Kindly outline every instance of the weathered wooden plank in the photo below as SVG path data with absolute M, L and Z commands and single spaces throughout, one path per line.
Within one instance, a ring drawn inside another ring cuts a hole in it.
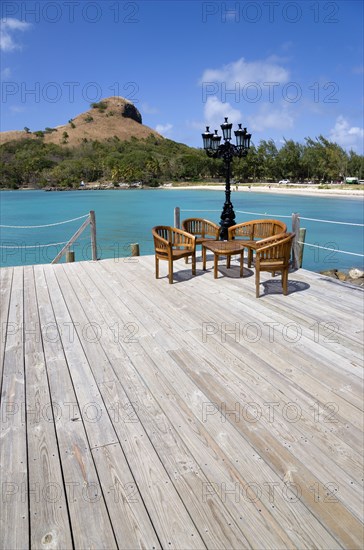
M 202 353 L 213 359 L 218 366 L 222 361 L 231 368 L 235 366 L 237 370 L 243 368 L 244 376 L 248 376 L 248 380 L 252 379 L 253 384 L 249 388 L 259 387 L 259 392 L 253 401 L 258 402 L 262 410 L 268 411 L 259 398 L 259 394 L 266 390 L 266 401 L 277 403 L 281 410 L 292 400 L 296 407 L 304 412 L 303 420 L 312 420 L 310 424 L 312 429 L 308 436 L 310 440 L 313 436 L 319 448 L 329 459 L 337 461 L 340 465 L 346 469 L 346 480 L 342 475 L 338 475 L 337 481 L 346 481 L 339 485 L 344 488 L 348 486 L 352 489 L 352 476 L 358 480 L 358 469 L 360 470 L 362 416 L 340 397 L 334 396 L 327 391 L 324 395 L 318 392 L 318 383 L 312 379 L 311 387 L 302 392 L 297 377 L 297 368 L 293 367 L 287 370 L 286 356 L 284 348 L 275 356 L 281 366 L 280 375 L 272 368 L 272 358 L 268 353 L 259 357 L 252 353 L 251 348 L 257 347 L 260 352 L 260 340 L 246 346 L 243 351 L 234 339 L 237 335 L 233 334 L 232 343 L 235 349 L 235 357 L 227 351 L 223 356 L 220 350 L 224 347 L 220 313 L 217 309 L 217 316 L 219 323 L 214 323 L 219 329 L 219 333 L 214 336 L 216 345 L 212 347 L 210 343 L 204 343 Z M 202 343 L 202 331 L 195 331 L 196 343 Z M 334 425 L 325 423 L 332 413 L 334 405 Z M 270 383 L 274 383 L 277 388 L 276 395 L 271 395 Z M 330 447 L 327 449 L 327 435 L 330 429 Z M 168 308 L 161 301 L 161 306 L 168 315 Z M 353 430 L 354 425 L 358 427 L 356 439 Z M 290 395 L 285 396 L 286 388 L 291 388 Z M 306 438 L 305 428 L 300 437 Z M 192 352 L 198 355 L 198 346 Z M 246 360 L 244 365 L 240 360 L 243 356 Z M 250 312 L 243 311 L 243 320 L 246 314 Z M 347 425 L 346 421 L 351 422 L 353 426 Z M 219 352 L 212 355 L 215 348 Z M 255 366 L 256 373 L 250 369 Z M 274 362 L 274 369 L 276 369 L 277 361 Z M 351 502 L 351 507 L 355 506 L 355 502 Z M 317 422 L 318 414 L 321 422 Z M 288 429 L 288 435 L 293 430 Z M 209 340 L 214 337 L 208 335 Z M 222 371 L 220 365 L 217 370 Z M 315 369 L 319 368 L 316 363 Z
M 93 449 L 92 452 L 105 498 L 118 546 L 118 550 L 155 549 L 160 549 L 161 546 L 146 509 L 140 492 L 130 470 L 120 444 L 115 444 Z
M 51 296 L 51 301 L 60 331 L 60 336 L 64 352 L 84 421 L 91 448 L 118 442 L 118 440 L 98 388 L 78 335 L 78 328 L 86 341 L 97 351 L 98 343 L 98 334 L 88 322 L 77 325 L 80 321 L 71 317 L 69 313 L 66 301 L 68 298 L 67 293 L 68 287 L 61 290 L 58 284 L 56 276 L 57 271 L 64 272 L 61 265 L 56 267 L 45 266 L 44 270 L 48 286 L 52 289 Z M 102 369 L 102 363 L 97 366 Z
M 0 464 L 0 478 L 2 493 L 0 512 L 0 547 L 6 549 L 27 549 L 29 545 L 28 488 L 28 479 L 26 437 L 25 406 L 24 351 L 23 342 L 23 314 L 24 310 L 23 289 L 23 267 L 16 267 L 14 271 L 14 275 L 11 292 L 5 349 L 1 401 Z
M 232 418 L 233 426 L 244 438 L 248 440 L 257 453 L 277 474 L 280 480 L 285 482 L 291 482 L 299 489 L 302 501 L 314 514 L 320 524 L 326 528 L 339 543 L 345 547 L 360 547 L 362 524 L 346 507 L 337 497 L 330 500 L 330 507 L 327 506 L 327 501 L 321 502 L 313 498 L 311 487 L 325 485 L 314 472 L 310 471 L 311 464 L 304 464 L 295 454 L 295 448 L 293 444 L 285 444 L 277 439 L 271 431 L 264 429 L 262 424 L 246 422 L 246 418 L 240 416 L 239 421 L 234 422 L 236 417 L 234 413 L 225 416 L 227 421 L 223 421 L 225 434 L 230 432 L 230 422 Z M 207 381 L 200 378 L 200 384 L 207 398 L 207 403 L 219 403 L 219 396 L 223 393 L 225 406 L 227 411 L 236 411 L 236 398 L 231 391 L 217 383 L 212 385 L 212 377 Z M 218 433 L 222 418 L 214 415 L 210 415 L 208 421 L 210 432 L 214 429 Z M 191 404 L 198 415 L 202 413 L 199 409 L 191 399 Z M 186 361 L 183 363 L 183 372 L 187 371 Z M 187 386 L 185 392 L 191 393 L 188 389 L 189 383 L 186 378 Z M 173 358 L 177 358 L 176 352 L 170 352 Z M 340 523 L 337 522 L 337 517 L 341 518 Z M 223 448 L 226 449 L 225 438 Z M 335 479 L 335 471 L 333 471 L 333 479 Z M 178 385 L 181 387 L 181 377 Z M 164 368 L 163 372 L 169 372 Z
M 64 353 L 58 327 L 62 320 L 55 317 L 50 298 L 49 291 L 42 266 L 36 266 L 34 270 L 39 313 L 43 335 L 44 353 L 49 381 L 50 391 L 54 414 L 56 418 L 56 431 L 65 489 L 72 531 L 73 541 L 75 548 L 109 549 L 118 547 L 117 546 L 97 474 L 94 464 L 81 413 Z
M 209 485 L 209 480 L 206 478 L 175 430 L 175 422 L 171 423 L 157 403 L 154 397 L 145 387 L 142 380 L 137 374 L 131 362 L 128 358 L 121 355 L 120 343 L 115 342 L 109 335 L 104 341 L 110 362 L 117 371 L 121 360 L 123 365 L 122 380 L 127 389 L 131 404 L 136 407 L 136 413 L 131 418 L 128 403 L 120 402 L 117 396 L 118 381 L 105 382 L 110 395 L 115 395 L 112 406 L 112 410 L 120 415 L 119 420 L 129 421 L 139 419 L 157 451 L 171 479 L 203 538 L 208 548 L 233 548 L 250 546 L 243 533 L 225 507 L 224 503 L 219 499 L 213 499 L 210 495 L 206 495 L 206 499 L 202 500 L 203 488 Z M 97 277 L 94 271 L 90 271 L 91 280 L 83 269 L 81 279 L 77 282 L 76 277 L 72 278 L 72 282 L 78 295 L 82 294 L 82 289 L 86 287 L 93 298 L 93 304 L 88 299 L 83 299 L 89 319 L 97 319 L 101 314 L 106 325 L 115 325 L 118 321 L 118 316 L 112 314 L 111 309 L 103 299 L 103 293 L 108 292 L 104 279 Z M 128 343 L 124 341 L 123 353 L 127 352 L 129 348 Z
M 108 382 L 100 384 L 100 390 L 107 406 L 107 410 L 112 414 L 122 411 L 132 410 L 134 422 L 119 422 L 117 415 L 114 420 L 114 426 L 123 448 L 127 460 L 140 492 L 145 503 L 157 534 L 163 547 L 180 548 L 204 548 L 205 545 L 190 516 L 166 472 L 134 410 L 121 383 L 115 380 L 114 383 Z M 98 376 L 97 370 L 99 365 L 109 365 L 109 380 L 117 378 L 101 345 L 90 348 L 90 342 L 79 333 L 80 338 L 91 365 L 95 370 L 95 376 Z M 70 284 L 67 290 L 68 300 L 68 305 L 74 317 L 78 319 L 80 326 L 89 321 L 75 295 Z M 67 287 L 67 279 L 63 272 L 58 272 L 57 277 L 63 289 Z M 100 298 L 97 304 L 97 310 L 101 309 L 103 302 Z M 108 334 L 111 341 L 112 332 L 105 332 L 105 340 Z M 120 365 L 120 351 L 115 364 Z M 78 285 L 78 292 L 82 293 L 82 288 Z M 84 302 L 89 304 L 89 300 L 85 299 Z M 74 265 L 74 271 L 78 267 Z
M 30 544 L 31 548 L 59 549 L 72 547 L 72 538 L 68 514 L 65 490 L 63 482 L 55 429 L 55 421 L 52 411 L 51 399 L 49 391 L 38 310 L 33 272 L 33 267 L 24 267 L 24 335 L 25 357 L 26 400 L 27 440 L 29 471 L 29 492 Z
M 319 399 L 322 389 L 321 402 L 328 403 L 334 398 L 343 413 L 347 408 L 349 416 L 353 409 L 342 400 L 347 395 L 348 401 L 357 407 L 361 405 L 362 386 L 357 376 L 338 372 L 338 367 L 327 361 L 322 362 L 322 368 L 318 368 L 318 359 L 312 360 L 311 348 L 315 345 L 313 333 L 304 338 L 300 336 L 298 343 L 292 341 L 292 335 L 286 330 L 290 322 L 288 318 L 279 318 L 280 323 L 270 316 L 260 314 L 262 306 L 257 306 L 253 309 L 243 301 L 239 302 L 239 310 L 230 312 L 229 292 L 228 288 L 221 299 L 206 291 L 205 296 L 199 296 L 198 302 L 189 296 L 188 290 L 178 290 L 178 294 L 185 293 L 185 307 L 177 311 L 174 299 L 170 300 L 164 296 L 169 291 L 164 289 L 163 295 L 147 292 L 147 282 L 141 275 L 138 286 L 140 307 L 154 316 L 155 330 L 161 325 L 172 327 L 179 334 L 178 327 L 182 325 L 185 330 L 193 330 L 195 326 L 199 326 L 201 344 L 204 338 L 210 338 L 212 332 L 216 332 L 223 347 L 234 345 L 234 351 L 239 358 L 249 353 L 250 361 L 254 361 L 254 355 L 276 368 L 276 364 L 282 367 L 281 372 L 287 372 L 287 364 L 289 362 L 294 376 L 301 376 L 303 383 L 309 383 L 314 387 L 315 401 Z M 249 334 L 249 323 L 260 333 Z M 111 265 L 109 269 L 114 270 L 114 276 L 119 279 L 120 273 Z M 123 276 L 124 284 L 128 274 L 124 271 Z M 167 339 L 166 350 L 171 348 Z M 342 390 L 332 395 L 336 388 Z M 227 303 L 228 310 L 224 309 L 224 302 Z M 227 334 L 226 343 L 222 341 Z M 309 356 L 305 357 L 307 348 Z M 154 335 L 158 340 L 158 332 Z M 164 315 L 159 315 L 161 309 Z M 350 388 L 347 386 L 350 378 Z M 193 321 L 189 322 L 192 314 Z M 198 338 L 198 330 L 195 337 Z M 305 344 L 303 348 L 301 341 Z M 227 335 L 231 334 L 232 339 Z
M 283 392 L 276 391 L 273 386 L 267 390 L 264 383 L 264 379 L 256 378 L 253 384 L 249 384 L 250 374 L 244 364 L 231 366 L 227 369 L 216 368 L 215 364 L 198 354 L 180 350 L 169 353 L 183 364 L 183 369 L 203 392 L 207 390 L 215 396 L 211 401 L 210 414 L 215 414 L 224 422 L 229 421 L 234 425 L 238 423 L 249 422 L 254 426 L 262 427 L 293 453 L 295 458 L 312 470 L 311 464 L 315 464 L 314 473 L 322 485 L 336 487 L 335 498 L 340 500 L 355 515 L 362 521 L 361 505 L 362 495 L 361 473 L 363 469 L 363 461 L 360 448 L 352 448 L 343 442 L 336 443 L 331 440 L 332 430 L 325 421 L 329 414 L 324 409 L 313 411 L 308 408 L 301 408 L 294 396 L 289 400 L 282 401 Z M 230 404 L 233 408 L 229 408 L 227 402 L 217 397 L 223 395 L 226 389 L 231 397 Z M 327 436 L 328 430 L 330 434 L 330 445 Z M 320 459 L 324 454 L 325 462 Z
M 55 523 L 67 507 L 74 547 L 191 547 L 225 548 L 274 547 L 360 547 L 361 489 L 361 333 L 359 313 L 362 307 L 362 292 L 331 283 L 319 276 L 302 270 L 290 274 L 292 292 L 287 298 L 280 294 L 278 281 L 268 285 L 269 294 L 255 300 L 253 269 L 246 269 L 242 280 L 234 261 L 231 270 L 218 266 L 223 276 L 214 282 L 211 271 L 202 276 L 201 262 L 197 261 L 197 277 L 191 277 L 190 266 L 175 264 L 176 282 L 173 286 L 154 278 L 154 257 L 147 257 L 34 268 L 44 353 L 33 329 L 37 317 L 31 268 L 27 268 L 23 295 L 23 267 L 0 271 L 2 313 L 8 318 L 6 337 L 2 339 L 4 363 L 0 464 L 18 451 L 21 436 L 26 441 L 24 411 L 27 407 L 29 480 L 26 465 L 14 461 L 6 471 L 16 482 L 5 486 L 6 513 L 2 510 L 1 528 L 15 517 L 17 533 L 1 535 L 8 547 L 58 547 L 57 525 L 47 533 L 46 526 Z M 254 424 L 240 417 L 235 406 L 250 401 L 263 411 L 266 402 L 279 402 L 278 412 L 290 403 L 302 409 L 304 417 L 294 424 L 277 415 L 273 424 L 264 417 Z M 39 484 L 57 478 L 57 452 L 62 466 L 64 497 L 61 511 L 53 504 L 35 502 Z M 336 321 L 340 327 L 337 342 L 331 342 L 324 331 L 318 339 L 311 325 Z M 101 403 L 106 429 L 117 429 L 114 441 L 88 420 Z M 304 333 L 297 342 L 286 341 L 279 330 L 288 323 L 299 325 Z M 37 411 L 52 401 L 54 420 L 48 427 L 37 418 Z M 332 402 L 338 405 L 333 426 L 321 420 L 330 411 L 309 409 Z M 248 501 L 246 487 L 252 482 L 265 493 L 255 502 Z M 254 341 L 254 329 L 246 324 L 277 328 Z M 137 491 L 140 502 L 128 502 L 129 491 Z M 303 490 L 297 502 L 288 485 Z M 216 407 L 203 421 L 203 406 Z M 121 485 L 120 501 L 115 502 L 115 485 Z M 24 505 L 24 519 L 20 518 L 19 494 Z M 203 333 L 203 323 L 210 323 L 210 334 Z M 45 478 L 40 478 L 40 462 L 45 465 Z M 28 375 L 21 373 L 25 362 Z M 34 520 L 44 514 L 38 526 Z
M 121 402 L 117 391 L 118 381 L 104 382 L 113 397 L 112 410 L 119 413 L 126 421 L 139 418 L 154 446 L 179 494 L 194 520 L 208 548 L 224 548 L 240 546 L 245 537 L 225 508 L 224 504 L 218 499 L 209 503 L 201 501 L 203 485 L 208 486 L 208 480 L 201 471 L 175 431 L 174 426 L 165 416 L 152 395 L 143 385 L 142 379 L 134 386 L 133 382 L 136 376 L 136 372 L 130 360 L 123 355 L 119 345 L 109 334 L 104 341 L 110 362 L 117 369 L 122 361 L 123 369 L 121 378 L 129 394 L 133 391 L 131 402 Z M 104 321 L 103 326 L 114 325 L 118 322 L 118 316 L 110 315 L 109 303 L 103 300 L 107 287 L 104 283 L 104 279 L 99 278 L 91 271 L 92 280 L 83 269 L 81 280 L 76 281 L 76 277 L 72 278 L 72 283 L 78 295 L 82 297 L 82 291 L 86 285 L 93 300 L 82 298 L 89 320 L 97 319 L 102 315 Z M 130 417 L 129 405 L 136 405 L 136 412 Z M 128 342 L 124 342 L 126 352 L 129 348 Z M 246 540 L 243 545 L 250 546 Z M 112 293 L 109 298 L 115 299 Z M 196 471 L 200 476 L 196 479 Z M 98 303 L 97 309 L 93 304 Z M 95 288 L 98 282 L 99 288 Z
M 147 380 L 150 388 L 152 383 L 150 379 L 153 378 L 152 373 L 158 368 L 150 363 L 149 355 L 153 356 L 157 353 L 156 346 L 151 345 L 154 340 L 154 338 L 151 342 L 149 338 L 149 345 L 147 350 L 145 347 L 145 351 L 144 356 L 139 350 L 137 355 L 133 359 L 134 364 L 138 366 L 138 371 L 142 374 L 143 378 Z M 173 415 L 172 416 L 173 423 L 177 423 L 181 429 L 183 422 L 183 416 L 187 414 L 185 408 L 184 410 L 182 406 L 183 414 L 177 411 L 181 410 L 181 403 L 178 408 L 174 402 L 172 406 L 169 410 L 169 415 Z M 230 486 L 234 484 L 231 480 L 232 473 L 229 469 L 229 474 L 222 475 L 220 470 L 216 470 L 213 475 L 212 473 L 209 478 L 210 479 L 218 480 L 217 485 L 221 487 L 222 483 L 229 486 L 230 481 Z M 308 532 L 314 531 L 318 528 L 318 534 L 316 531 L 316 537 L 322 537 L 322 541 L 327 536 L 325 532 L 323 537 L 323 533 L 319 534 L 320 526 L 316 520 L 314 520 L 313 527 L 305 518 L 305 524 L 311 525 L 309 530 L 308 528 Z M 163 377 L 162 373 L 158 373 L 158 377 L 154 389 L 154 396 L 159 396 L 159 394 L 164 393 L 158 385 L 162 383 Z M 154 361 L 154 365 L 163 364 L 162 372 L 165 372 L 167 358 L 161 353 Z M 196 457 L 196 451 L 200 453 L 201 462 L 204 458 L 208 456 L 208 452 L 205 444 L 203 447 L 203 451 L 200 447 L 199 451 L 193 450 Z M 267 546 L 274 544 L 277 544 L 277 542 L 273 543 L 265 539 L 263 544 L 262 540 L 257 539 L 253 544 L 254 547 L 259 544 Z M 285 510 L 285 514 L 281 511 L 279 513 L 279 504 L 275 501 L 275 512 L 274 510 L 273 515 L 277 512 L 280 517 L 286 515 L 288 516 L 288 510 Z M 226 457 L 220 459 L 226 469 L 228 467 L 229 461 L 227 457 L 222 452 L 219 448 L 219 453 Z M 236 476 L 237 474 L 236 481 L 238 478 L 241 488 L 247 484 L 243 482 L 242 473 L 243 472 L 235 473 Z M 269 507 L 264 509 L 265 505 L 260 503 L 260 508 L 259 513 L 262 513 L 262 508 L 264 510 L 263 515 L 268 513 L 268 515 L 272 512 L 267 509 L 271 507 Z M 249 529 L 245 526 L 245 532 L 249 540 L 254 540 L 254 534 L 250 533 Z M 190 388 L 186 393 L 190 395 L 196 395 L 197 389 Z M 266 481 L 271 479 L 271 473 L 268 475 L 267 473 L 261 477 Z M 169 400 L 163 399 L 162 403 L 165 410 Z M 300 533 L 299 537 L 303 537 L 304 541 L 306 537 L 311 535 Z M 166 390 L 167 395 L 170 396 L 169 399 L 171 399 L 172 390 Z M 202 429 L 196 426 L 193 431 L 193 433 L 198 432 Z M 104 279 L 103 288 L 103 292 L 105 292 L 105 287 L 107 287 L 107 283 Z M 191 447 L 191 441 L 189 438 L 186 443 L 190 449 Z M 178 383 L 178 373 L 174 373 L 176 380 L 177 385 Z M 250 510 L 250 520 L 253 520 L 252 512 L 254 511 Z M 113 293 L 117 293 L 117 288 L 113 286 Z M 276 525 L 271 517 L 270 519 L 271 525 Z M 230 500 L 229 504 L 230 508 L 234 505 Z M 147 339 L 142 337 L 141 342 L 145 343 L 143 342 Z M 259 527 L 253 531 L 255 532 L 259 532 Z M 231 467 L 233 472 L 235 469 L 230 464 L 230 469 Z M 277 530 L 277 525 L 276 528 L 272 527 L 272 530 Z M 172 402 L 176 399 L 174 394 Z M 214 483 L 208 485 L 210 488 Z M 291 516 L 290 521 L 294 523 Z M 206 440 L 206 434 L 203 439 Z M 333 540 L 332 539 L 332 544 L 335 544 Z M 277 482 L 277 479 L 272 483 Z M 198 483 L 199 479 L 195 481 Z M 240 508 L 240 515 L 242 513 Z M 300 517 L 302 520 L 302 513 Z M 300 538 L 301 542 L 302 544 L 302 538 Z M 216 463 L 216 457 L 214 461 Z M 202 490 L 201 486 L 200 488 L 201 492 Z M 245 463 L 245 468 L 247 466 Z M 148 373 L 150 373 L 148 377 Z
M 8 316 L 12 283 L 13 272 L 13 268 L 9 268 L 5 269 L 3 267 L 0 271 L 0 388 L 1 386 L 3 368 L 6 337 L 8 325 Z

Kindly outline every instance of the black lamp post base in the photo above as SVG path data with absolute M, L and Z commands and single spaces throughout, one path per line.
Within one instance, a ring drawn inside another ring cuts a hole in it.
M 231 203 L 229 204 L 225 204 L 221 215 L 220 224 L 220 240 L 228 240 L 228 229 L 236 223 L 235 219 L 235 215 L 232 204 Z

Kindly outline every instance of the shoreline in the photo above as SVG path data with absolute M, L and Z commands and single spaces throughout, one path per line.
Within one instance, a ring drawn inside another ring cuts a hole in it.
M 259 193 L 289 195 L 319 197 L 335 197 L 364 199 L 364 189 L 334 189 L 336 188 L 320 189 L 317 187 L 306 187 L 302 186 L 292 187 L 279 187 L 267 184 L 260 185 L 252 185 L 249 189 L 248 185 L 239 186 L 236 190 L 234 185 L 231 185 L 232 196 L 236 193 Z M 187 185 L 180 185 L 174 186 L 171 184 L 164 184 L 157 187 L 151 187 L 147 186 L 130 188 L 110 186 L 100 186 L 100 184 L 91 184 L 81 188 L 55 188 L 50 190 L 33 188 L 29 187 L 16 189 L 4 188 L 0 189 L 0 191 L 51 191 L 55 192 L 76 191 L 128 191 L 159 190 L 186 191 L 190 190 L 225 191 L 225 184 Z
M 252 193 L 259 192 L 257 193 L 277 194 L 302 195 L 315 197 L 320 196 L 342 197 L 349 198 L 360 198 L 364 199 L 364 190 L 338 189 L 327 189 L 309 188 L 305 187 L 301 188 L 271 187 L 267 185 L 263 185 L 261 186 L 252 186 L 249 190 L 249 186 L 238 187 L 238 191 L 231 185 L 231 190 L 232 194 L 237 193 Z M 171 190 L 208 190 L 225 191 L 225 184 L 220 184 L 218 185 L 207 185 L 185 186 L 180 186 L 176 187 L 170 186 L 161 186 L 162 189 Z

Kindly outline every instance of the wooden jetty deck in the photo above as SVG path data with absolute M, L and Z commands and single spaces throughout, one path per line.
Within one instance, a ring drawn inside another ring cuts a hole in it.
M 175 285 L 154 277 L 154 257 L 0 269 L 1 283 L 1 491 L 1 549 L 127 548 L 132 549 L 282 549 L 286 548 L 355 549 L 363 548 L 362 389 L 363 331 L 363 291 L 303 270 L 290 274 L 289 296 L 281 296 L 280 283 L 262 274 L 267 294 L 256 300 L 253 271 L 245 267 L 245 279 L 239 279 L 237 263 L 214 280 L 211 257 L 205 273 L 198 261 L 196 278 L 183 262 L 175 266 Z M 161 275 L 166 275 L 166 263 L 161 263 Z

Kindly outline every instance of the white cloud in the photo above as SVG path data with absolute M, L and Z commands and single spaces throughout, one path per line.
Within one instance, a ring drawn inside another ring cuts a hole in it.
M 244 85 L 250 83 L 255 83 L 259 84 L 266 83 L 284 83 L 289 81 L 289 72 L 277 62 L 277 58 L 273 57 L 258 61 L 248 62 L 242 57 L 236 61 L 225 65 L 221 68 L 217 69 L 206 69 L 203 74 L 200 80 L 200 84 L 215 82 L 225 83 L 230 88 L 237 84 Z
M 162 135 L 164 135 L 170 132 L 170 131 L 173 127 L 173 125 L 169 123 L 168 123 L 164 125 L 160 124 L 158 124 L 155 129 L 156 129 L 156 131 Z
M 17 31 L 23 31 L 27 30 L 30 26 L 30 24 L 19 20 L 14 18 L 8 18 L 4 20 L 1 20 L 0 35 L 0 50 L 5 51 L 13 51 L 21 48 L 20 44 L 15 41 L 13 34 Z
M 242 116 L 239 110 L 235 109 L 228 103 L 224 103 L 220 101 L 217 97 L 213 96 L 208 98 L 205 104 L 204 109 L 204 115 L 206 123 L 210 126 L 210 130 L 220 129 L 220 125 L 224 122 L 224 117 L 228 117 L 230 122 L 234 124 L 242 122 Z
M 362 151 L 363 147 L 364 133 L 364 129 L 356 126 L 351 126 L 346 118 L 342 115 L 337 117 L 334 127 L 330 131 L 329 139 L 337 143 L 345 148 L 350 148 Z
M 258 112 L 249 117 L 249 126 L 252 131 L 263 131 L 267 129 L 282 130 L 293 128 L 294 124 L 294 117 L 290 108 L 284 104 L 277 108 L 273 108 L 271 104 L 264 103 L 260 107 Z

